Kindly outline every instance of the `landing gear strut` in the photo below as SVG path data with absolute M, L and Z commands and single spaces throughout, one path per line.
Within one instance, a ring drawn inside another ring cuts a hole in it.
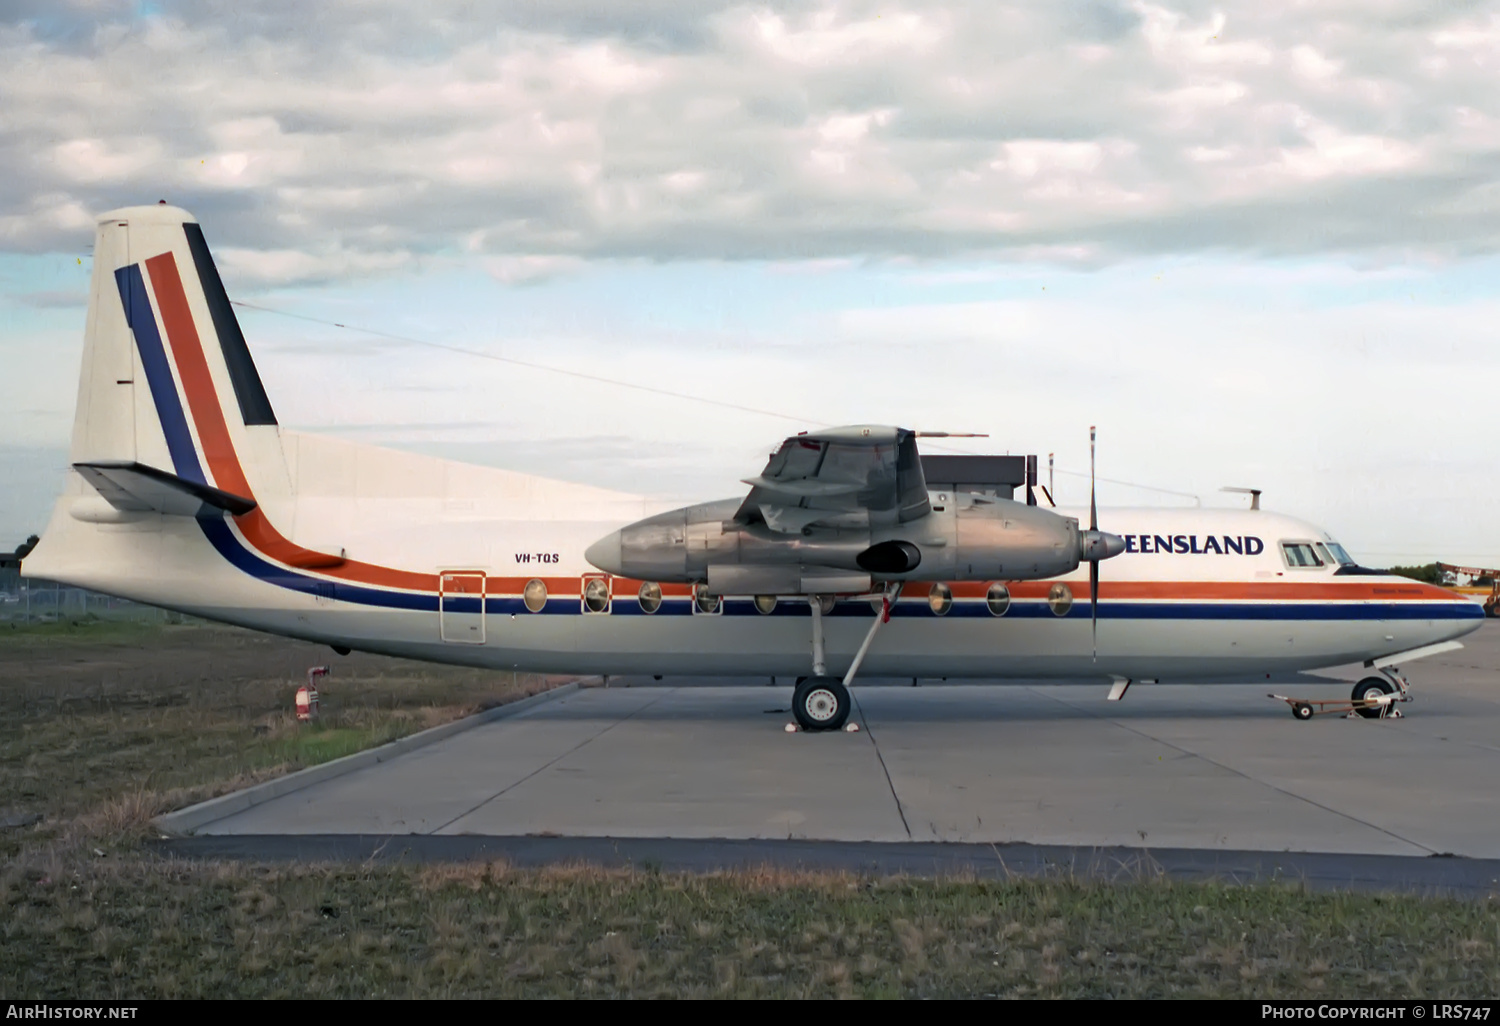
M 813 676 L 799 679 L 794 690 L 792 711 L 800 726 L 807 731 L 839 730 L 848 719 L 852 701 L 848 689 L 871 646 L 878 629 L 889 620 L 891 606 L 900 596 L 902 585 L 897 582 L 887 587 L 882 599 L 882 606 L 852 662 L 842 679 L 827 674 L 823 627 L 823 612 L 819 596 L 810 596 L 812 623 Z

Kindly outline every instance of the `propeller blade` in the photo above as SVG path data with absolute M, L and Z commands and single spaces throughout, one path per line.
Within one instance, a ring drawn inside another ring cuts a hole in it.
M 1090 599 L 1093 660 L 1097 663 L 1097 610 L 1099 591 L 1099 561 L 1090 561 Z
M 1096 427 L 1090 426 L 1090 530 L 1097 530 L 1097 510 L 1095 494 L 1095 449 Z
M 1097 611 L 1099 587 L 1099 559 L 1090 561 L 1090 602 L 1093 660 L 1097 663 Z M 1090 531 L 1098 530 L 1095 475 L 1096 426 L 1090 426 Z

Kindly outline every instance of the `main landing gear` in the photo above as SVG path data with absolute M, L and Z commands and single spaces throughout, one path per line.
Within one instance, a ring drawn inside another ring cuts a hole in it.
M 839 678 L 830 676 L 816 676 L 805 678 L 800 678 L 794 690 L 792 710 L 799 725 L 805 731 L 837 730 L 843 727 L 847 720 L 851 709 L 851 698 L 848 690 Z
M 813 676 L 798 679 L 793 696 L 792 711 L 801 728 L 808 732 L 838 730 L 847 723 L 852 703 L 849 688 L 880 627 L 889 620 L 891 606 L 900 596 L 901 582 L 887 587 L 882 599 L 882 607 L 845 675 L 841 678 L 827 674 L 823 630 L 823 610 L 819 596 L 809 596 L 812 619 Z

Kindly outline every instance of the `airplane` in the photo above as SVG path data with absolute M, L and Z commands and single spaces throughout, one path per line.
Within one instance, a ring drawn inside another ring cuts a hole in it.
M 1378 672 L 1354 684 L 1355 701 L 1406 692 L 1398 665 L 1453 647 L 1484 621 L 1481 606 L 1452 592 L 1357 565 L 1329 533 L 1298 519 L 1258 509 L 1150 509 L 1072 510 L 1019 501 L 994 472 L 998 457 L 922 455 L 917 431 L 873 424 L 822 430 L 787 437 L 743 496 L 666 511 L 635 495 L 294 432 L 279 424 L 197 220 L 165 203 L 114 210 L 98 218 L 79 390 L 65 488 L 23 573 L 250 629 L 362 651 L 468 666 L 547 673 L 797 677 L 792 712 L 806 731 L 845 726 L 855 675 L 920 678 L 1079 678 L 1113 682 L 1109 698 L 1120 699 L 1133 682 L 1196 682 L 1361 663 Z

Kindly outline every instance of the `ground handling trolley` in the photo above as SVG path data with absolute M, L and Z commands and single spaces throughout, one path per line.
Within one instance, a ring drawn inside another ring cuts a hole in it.
M 1297 698 L 1271 693 L 1268 697 L 1286 702 L 1297 720 L 1308 720 L 1317 715 L 1340 713 L 1348 717 L 1359 716 L 1365 718 L 1401 718 L 1403 714 L 1394 703 L 1410 701 L 1410 696 L 1397 692 L 1392 692 L 1363 699 L 1316 700 Z

